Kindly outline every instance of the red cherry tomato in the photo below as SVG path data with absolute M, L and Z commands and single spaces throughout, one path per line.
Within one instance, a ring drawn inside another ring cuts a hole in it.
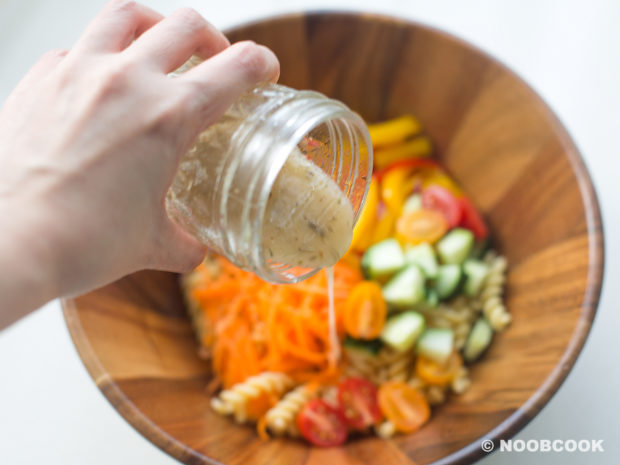
M 481 215 L 475 207 L 467 197 L 463 196 L 459 200 L 462 212 L 462 218 L 459 225 L 472 231 L 477 240 L 488 238 L 489 232 L 485 222 Z
M 456 227 L 462 221 L 463 212 L 459 200 L 447 188 L 437 185 L 430 185 L 423 190 L 422 195 L 422 203 L 424 208 L 438 211 L 443 214 L 450 228 Z
M 315 398 L 306 403 L 297 416 L 297 425 L 303 437 L 315 446 L 324 447 L 338 446 L 342 444 L 346 441 L 348 432 L 345 420 L 340 411 L 331 406 L 321 399 Z
M 347 424 L 351 429 L 358 430 L 363 430 L 377 423 L 381 418 L 381 412 L 379 408 L 377 394 L 377 388 L 369 381 L 362 378 L 348 378 L 340 383 L 338 387 L 338 397 L 340 410 Z

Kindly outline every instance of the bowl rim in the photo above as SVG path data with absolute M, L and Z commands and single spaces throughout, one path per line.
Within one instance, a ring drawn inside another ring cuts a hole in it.
M 520 82 L 533 100 L 537 102 L 559 138 L 576 179 L 584 206 L 588 244 L 588 272 L 586 278 L 586 288 L 578 319 L 568 344 L 552 371 L 534 393 L 508 417 L 483 436 L 460 449 L 435 461 L 430 465 L 462 465 L 471 463 L 491 453 L 481 449 L 481 441 L 491 440 L 496 451 L 500 440 L 512 437 L 522 429 L 542 410 L 563 384 L 581 352 L 589 335 L 597 310 L 603 282 L 605 264 L 603 223 L 597 195 L 587 167 L 577 147 L 559 118 L 545 101 L 524 78 L 510 68 L 505 63 L 481 48 L 451 33 L 416 20 L 368 10 L 320 8 L 272 15 L 258 16 L 251 20 L 233 24 L 223 30 L 225 35 L 240 29 L 264 23 L 304 17 L 317 17 L 327 15 L 342 17 L 361 18 L 424 29 L 482 56 L 496 65 L 503 71 Z M 155 424 L 131 402 L 102 366 L 87 338 L 81 325 L 74 299 L 61 300 L 64 317 L 76 349 L 89 373 L 102 393 L 123 418 L 147 439 L 163 451 L 184 463 L 205 463 L 215 465 L 225 465 L 216 460 L 201 454 L 165 432 Z

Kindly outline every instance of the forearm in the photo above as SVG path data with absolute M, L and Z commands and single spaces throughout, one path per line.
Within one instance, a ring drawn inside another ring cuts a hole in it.
M 0 331 L 20 318 L 41 306 L 48 301 L 58 296 L 58 292 L 51 253 L 46 244 L 45 239 L 46 232 L 38 226 L 32 206 L 24 205 L 19 212 L 3 208 L 0 204 L 0 222 L 1 226 L 0 245 L 0 272 L 2 276 L 0 280 Z

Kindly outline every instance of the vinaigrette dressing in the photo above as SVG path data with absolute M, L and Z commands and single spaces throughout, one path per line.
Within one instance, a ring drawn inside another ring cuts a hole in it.
M 292 89 L 285 86 L 268 83 L 262 84 L 240 96 L 217 121 L 200 134 L 192 147 L 181 159 L 177 173 L 166 196 L 166 207 L 169 215 L 201 242 L 239 267 L 255 273 L 266 281 L 277 283 L 291 283 L 303 280 L 319 270 L 334 265 L 346 252 L 351 241 L 353 227 L 369 186 L 372 167 L 372 147 L 367 127 L 361 118 L 342 103 L 313 91 Z M 194 59 L 172 76 L 198 63 Z

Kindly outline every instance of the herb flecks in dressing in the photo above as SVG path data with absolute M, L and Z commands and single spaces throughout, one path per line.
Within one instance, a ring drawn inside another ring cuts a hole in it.
M 347 252 L 351 241 L 353 225 L 353 210 L 350 202 L 335 182 L 317 166 L 296 149 L 291 153 L 279 174 L 275 182 L 268 200 L 263 228 L 263 246 L 267 258 L 280 263 L 311 268 L 320 268 L 332 266 Z

